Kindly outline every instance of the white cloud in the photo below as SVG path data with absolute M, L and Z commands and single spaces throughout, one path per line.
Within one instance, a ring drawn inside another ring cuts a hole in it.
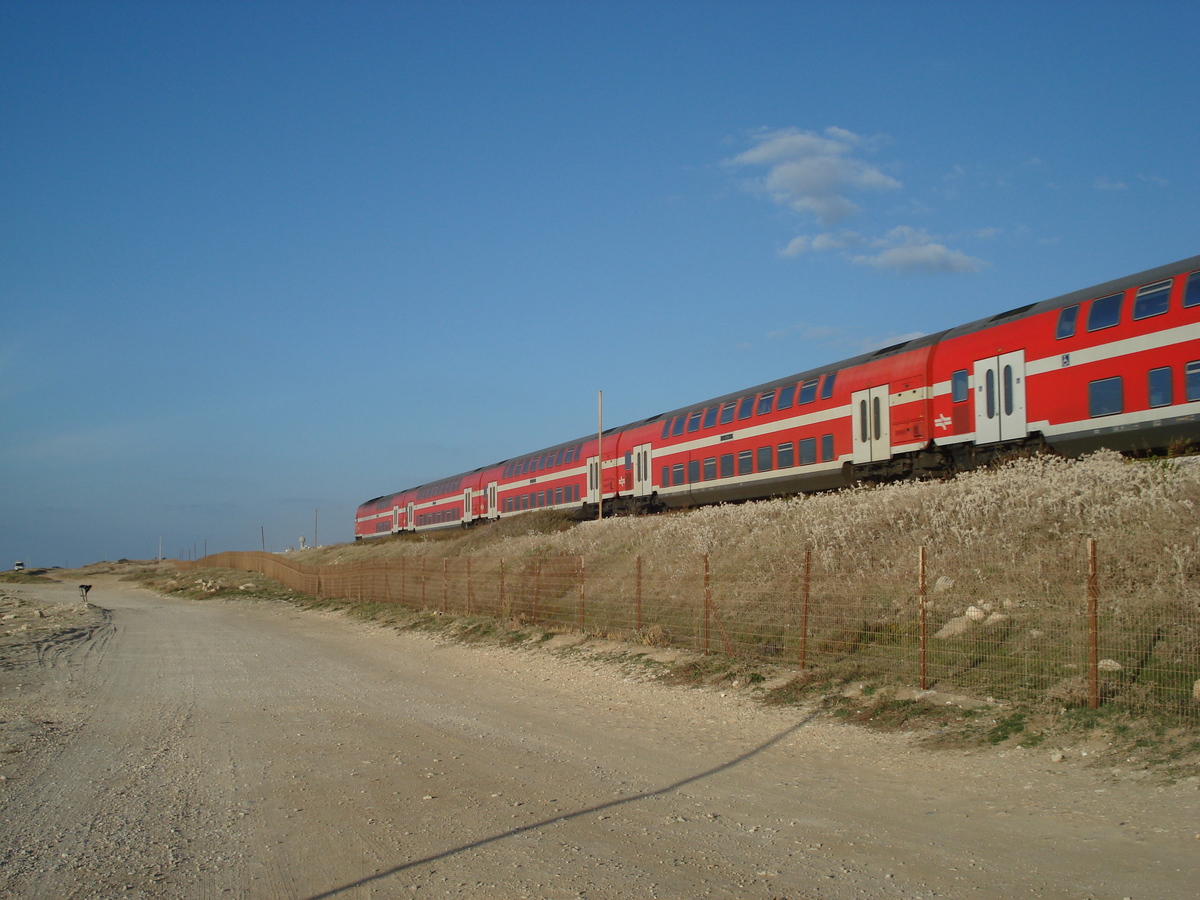
M 823 225 L 835 224 L 857 213 L 860 209 L 849 197 L 849 193 L 899 189 L 902 183 L 855 156 L 853 152 L 871 142 L 844 129 L 827 128 L 824 135 L 790 129 L 764 133 L 758 136 L 756 145 L 727 162 L 733 166 L 766 166 L 768 170 L 753 186 L 777 203 L 814 216 Z
M 1129 189 L 1126 183 L 1111 179 L 1107 176 L 1100 176 L 1094 180 L 1093 185 L 1096 190 L 1107 191 L 1123 191 Z
M 906 225 L 894 229 L 884 238 L 871 242 L 871 252 L 852 256 L 854 262 L 878 268 L 927 272 L 977 272 L 987 266 L 986 262 L 949 248 L 938 242 L 924 231 Z
M 820 133 L 790 129 L 760 132 L 754 139 L 754 146 L 726 161 L 729 166 L 766 168 L 764 173 L 750 183 L 753 190 L 770 201 L 810 217 L 826 229 L 861 213 L 858 201 L 870 195 L 900 190 L 904 185 L 879 167 L 866 162 L 861 155 L 881 142 L 880 138 L 867 138 L 841 128 L 831 127 Z M 930 273 L 953 272 L 978 272 L 987 262 L 951 248 L 922 230 L 905 225 L 893 228 L 882 238 L 869 238 L 855 231 L 834 231 L 797 235 L 777 252 L 782 257 L 797 257 L 808 253 L 839 252 L 849 261 L 878 268 Z M 929 214 L 928 206 L 912 201 L 910 214 Z M 962 179 L 968 170 L 957 165 L 946 180 Z M 998 232 L 983 228 L 975 235 L 979 239 L 991 239 Z

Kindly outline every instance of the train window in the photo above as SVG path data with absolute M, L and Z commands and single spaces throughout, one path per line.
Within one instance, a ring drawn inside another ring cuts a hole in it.
M 830 373 L 824 376 L 821 392 L 821 399 L 826 400 L 832 396 L 837 372 L 834 373 Z
M 670 467 L 664 465 L 661 469 L 661 486 L 666 487 L 670 487 Z
M 805 382 L 801 385 L 798 403 L 800 405 L 811 403 L 815 400 L 818 383 L 818 379 L 812 379 Z
M 564 455 L 564 464 L 572 463 L 576 457 L 576 448 L 568 448 Z
M 671 433 L 674 436 L 678 436 L 682 434 L 686 425 L 687 416 L 681 415 L 675 418 Z
M 633 455 L 632 451 L 627 451 L 625 455 L 625 471 L 632 471 L 633 467 Z
M 738 453 L 738 475 L 747 475 L 753 473 L 753 457 L 754 455 L 752 450 L 745 450 Z
M 673 464 L 672 471 L 673 485 L 682 485 L 686 484 L 684 476 L 684 463 Z
M 870 433 L 868 417 L 868 406 L 865 399 L 860 401 L 859 413 L 860 423 L 860 441 L 865 442 L 870 441 Z
M 1074 336 L 1080 307 L 1078 304 L 1067 307 L 1060 310 L 1056 331 L 1056 339 L 1062 339 Z
M 687 426 L 687 432 L 691 433 L 699 430 L 703 413 L 703 410 L 696 410 L 689 415 Z
M 834 435 L 831 433 L 822 436 L 821 441 L 821 457 L 822 461 L 832 461 L 834 458 Z
M 733 421 L 736 405 L 736 401 L 730 401 L 725 403 L 722 409 L 720 417 L 720 424 L 724 425 L 732 422 Z
M 1118 376 L 1089 382 L 1089 416 L 1098 417 L 1117 414 L 1123 411 L 1123 397 L 1122 378 Z
M 560 449 L 556 454 L 554 464 L 556 468 L 562 465 L 564 461 L 565 449 Z
M 734 476 L 734 456 L 731 454 L 723 454 L 720 458 L 720 478 L 726 478 Z
M 539 491 L 537 497 L 537 503 L 538 507 L 544 507 L 546 504 L 546 491 Z
M 754 401 L 755 399 L 753 395 L 748 395 L 740 399 L 738 410 L 738 420 L 744 420 L 750 418 L 754 410 Z
M 1132 317 L 1136 320 L 1152 317 L 1166 313 L 1168 309 L 1171 281 L 1167 280 L 1140 288 L 1136 295 Z
M 688 482 L 694 484 L 700 481 L 700 460 L 693 460 L 688 462 Z
M 816 463 L 816 438 L 806 438 L 799 441 L 799 465 L 810 465 Z
M 1189 274 L 1185 290 L 1183 305 L 1185 307 L 1190 307 L 1200 305 L 1200 271 Z
M 1193 361 L 1188 363 L 1185 368 L 1185 386 L 1186 400 L 1189 402 L 1200 400 L 1200 361 Z
M 716 461 L 715 457 L 704 459 L 703 466 L 703 477 L 705 481 L 715 480 L 717 476 Z
M 718 414 L 720 407 L 717 405 L 708 408 L 705 412 L 702 427 L 706 429 L 713 427 L 716 423 Z
M 1149 404 L 1151 408 L 1171 405 L 1173 401 L 1172 394 L 1172 373 L 1170 367 L 1162 367 L 1150 370 L 1148 374 Z
M 778 400 L 776 407 L 777 411 L 789 409 L 792 407 L 796 388 L 796 385 L 792 384 L 784 387 L 780 389 Z
M 790 442 L 778 445 L 777 451 L 777 464 L 779 469 L 789 468 L 794 465 L 794 444 Z
M 772 412 L 775 393 L 773 390 L 764 392 L 760 395 L 756 411 L 756 415 L 765 415 Z
M 561 505 L 563 502 L 563 488 L 558 486 L 555 490 L 555 505 Z
M 968 374 L 966 369 L 954 371 L 951 380 L 951 390 L 952 402 L 963 402 L 968 398 L 969 392 Z
M 1119 325 L 1123 293 L 1119 293 L 1092 301 L 1087 319 L 1087 331 L 1092 332 Z
M 663 425 L 662 435 L 662 439 L 665 440 L 670 437 L 670 432 L 673 419 L 667 419 Z
M 771 445 L 759 447 L 757 451 L 757 471 L 762 472 L 772 471 L 774 465 L 774 448 Z

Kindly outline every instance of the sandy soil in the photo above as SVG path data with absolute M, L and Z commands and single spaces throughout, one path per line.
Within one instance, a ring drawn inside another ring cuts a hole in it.
M 97 578 L 86 608 L 73 585 L 4 585 L 0 629 L 0 895 L 9 898 L 303 898 L 454 897 L 525 898 L 1074 898 L 1191 898 L 1200 883 L 1200 791 L 1196 779 L 1165 787 L 1127 772 L 1091 770 L 1080 747 L 1013 751 L 928 751 L 901 735 L 882 735 L 795 710 L 765 710 L 739 696 L 642 682 L 580 655 L 566 659 L 540 651 L 458 646 L 269 603 L 171 600 L 110 579 Z

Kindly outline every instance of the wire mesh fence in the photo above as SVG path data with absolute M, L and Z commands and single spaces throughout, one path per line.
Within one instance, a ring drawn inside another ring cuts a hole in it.
M 1165 552 L 1152 559 L 1117 548 L 1104 556 L 1092 541 L 1057 544 L 1055 553 L 997 554 L 954 547 L 913 548 L 909 558 L 882 559 L 873 567 L 843 565 L 836 553 L 813 548 L 768 561 L 714 563 L 712 556 L 544 556 L 519 558 L 399 556 L 341 565 L 311 566 L 260 552 L 231 552 L 179 564 L 180 568 L 221 567 L 258 572 L 310 596 L 394 604 L 464 616 L 485 616 L 557 631 L 575 631 L 648 645 L 670 646 L 798 667 L 847 671 L 941 691 L 960 691 L 1023 703 L 1097 707 L 1104 704 L 1192 719 L 1200 718 L 1200 588 L 1186 563 Z

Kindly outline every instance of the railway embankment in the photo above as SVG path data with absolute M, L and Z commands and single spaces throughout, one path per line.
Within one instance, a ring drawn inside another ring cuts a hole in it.
M 1184 460 L 1137 461 L 1104 452 L 1080 460 L 1033 456 L 945 481 L 902 484 L 652 516 L 575 523 L 559 514 L 533 513 L 470 529 L 393 537 L 261 559 L 257 553 L 199 562 L 265 571 L 311 603 L 339 606 L 407 628 L 434 630 L 463 639 L 551 645 L 574 654 L 604 655 L 659 677 L 751 692 L 771 703 L 826 698 L 831 713 L 891 728 L 926 727 L 931 741 L 1039 746 L 1063 728 L 1099 728 L 1136 759 L 1152 744 L 1181 760 L 1200 749 L 1195 729 L 1200 710 L 1200 466 Z M 206 596 L 250 589 L 243 576 L 213 572 L 172 576 L 173 587 Z

